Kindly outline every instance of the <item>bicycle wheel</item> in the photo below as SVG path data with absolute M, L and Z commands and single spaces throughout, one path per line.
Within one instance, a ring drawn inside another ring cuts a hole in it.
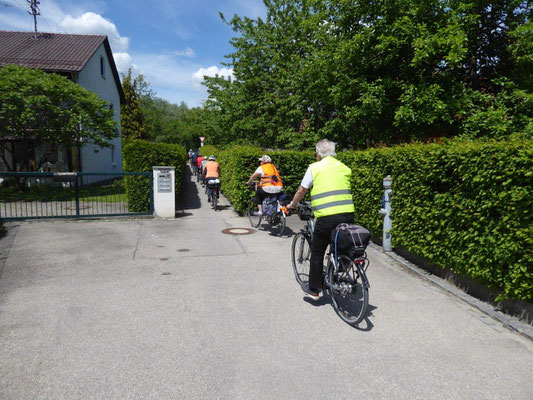
M 260 224 L 262 219 L 262 215 L 256 215 L 259 210 L 257 205 L 253 199 L 252 197 L 249 202 L 247 209 L 247 215 L 249 220 L 252 227 L 258 227 Z
M 286 224 L 286 218 L 282 214 L 281 212 L 274 216 L 273 222 L 271 225 L 271 231 L 274 235 L 279 237 L 283 234 Z
M 360 265 L 355 263 L 348 257 L 341 255 L 339 258 L 339 268 L 336 274 L 333 263 L 329 262 L 328 271 L 328 276 L 330 285 L 329 289 L 333 305 L 336 312 L 342 320 L 351 325 L 357 325 L 366 315 L 369 300 L 368 283 L 365 271 Z
M 211 195 L 211 199 L 212 207 L 216 212 L 217 209 L 217 201 L 218 203 L 217 193 L 214 191 L 212 191 Z
M 308 235 L 301 232 L 296 234 L 293 240 L 292 245 L 292 250 L 291 254 L 293 268 L 296 280 L 297 280 L 298 284 L 302 285 L 302 283 L 308 282 L 309 276 L 310 267 L 311 249 L 311 241 Z

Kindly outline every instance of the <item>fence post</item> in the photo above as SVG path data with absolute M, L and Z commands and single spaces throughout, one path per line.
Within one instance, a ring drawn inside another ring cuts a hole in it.
M 79 217 L 80 215 L 79 193 L 79 184 L 78 182 L 80 177 L 79 177 L 78 173 L 76 173 L 75 186 L 75 192 L 76 210 L 76 217 Z

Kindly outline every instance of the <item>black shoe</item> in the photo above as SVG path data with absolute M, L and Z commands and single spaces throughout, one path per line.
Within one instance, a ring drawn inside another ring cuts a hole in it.
M 311 288 L 308 283 L 303 283 L 301 286 L 302 289 L 306 295 L 314 300 L 318 300 L 320 296 L 320 291 L 314 288 Z

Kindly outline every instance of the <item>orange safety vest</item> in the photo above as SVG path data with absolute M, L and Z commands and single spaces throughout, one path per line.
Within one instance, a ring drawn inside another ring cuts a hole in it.
M 263 171 L 264 175 L 261 179 L 260 184 L 261 187 L 270 186 L 283 186 L 279 173 L 274 165 L 270 163 L 267 163 L 260 166 Z
M 206 172 L 205 174 L 206 178 L 218 178 L 219 176 L 219 165 L 220 164 L 215 161 L 208 161 L 205 166 L 205 168 L 204 168 Z

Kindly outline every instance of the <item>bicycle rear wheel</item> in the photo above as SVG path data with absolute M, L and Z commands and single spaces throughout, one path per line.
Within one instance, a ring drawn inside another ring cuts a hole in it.
M 296 280 L 301 285 L 309 280 L 310 263 L 311 253 L 311 241 L 308 235 L 301 232 L 296 234 L 293 240 L 292 245 L 291 257 L 292 261 L 293 268 Z
M 247 209 L 247 215 L 249 220 L 252 227 L 258 227 L 260 224 L 262 219 L 262 215 L 258 215 L 257 212 L 259 211 L 258 207 L 253 198 L 249 201 Z
M 214 189 L 211 193 L 211 203 L 212 207 L 216 212 L 217 208 L 217 204 L 218 200 L 217 193 Z
M 271 224 L 271 232 L 278 237 L 282 235 L 285 229 L 286 224 L 286 220 L 285 216 L 280 213 L 273 218 L 275 218 L 273 222 L 273 224 Z
M 357 325 L 366 316 L 369 298 L 368 283 L 365 271 L 360 264 L 354 262 L 348 257 L 342 255 L 338 257 L 339 267 L 336 273 L 333 263 L 329 262 L 328 271 L 328 276 L 330 285 L 329 289 L 333 305 L 336 312 L 342 320 L 351 325 Z

